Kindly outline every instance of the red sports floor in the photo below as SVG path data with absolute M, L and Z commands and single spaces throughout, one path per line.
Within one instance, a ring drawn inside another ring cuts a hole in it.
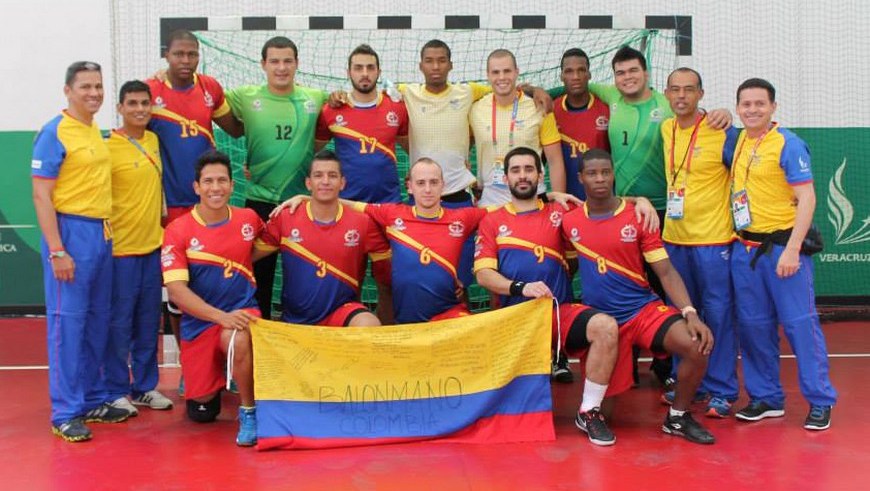
M 162 369 L 160 389 L 178 403 L 170 412 L 142 410 L 139 416 L 116 426 L 91 424 L 94 440 L 76 445 L 64 442 L 50 433 L 47 378 L 44 328 L 43 319 L 1 319 L 0 324 L 0 385 L 5 402 L 0 407 L 0 490 L 155 489 L 431 490 L 719 489 L 810 490 L 870 489 L 870 422 L 861 411 L 870 408 L 870 322 L 844 322 L 825 325 L 831 360 L 832 379 L 841 396 L 829 431 L 815 433 L 801 428 L 808 408 L 797 390 L 795 360 L 784 358 L 782 372 L 788 398 L 785 418 L 752 423 L 701 418 L 718 439 L 714 446 L 700 446 L 662 433 L 660 427 L 665 411 L 643 365 L 641 386 L 622 397 L 610 426 L 618 436 L 615 447 L 594 447 L 572 424 L 582 384 L 553 387 L 556 441 L 547 443 L 486 445 L 423 443 L 334 450 L 261 452 L 235 447 L 235 401 L 232 395 L 224 395 L 224 411 L 216 424 L 198 425 L 187 421 L 175 390 L 179 369 Z M 743 407 L 745 395 L 736 405 Z

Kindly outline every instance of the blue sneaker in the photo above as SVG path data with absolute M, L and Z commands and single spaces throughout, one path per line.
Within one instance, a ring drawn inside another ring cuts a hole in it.
M 724 398 L 716 397 L 712 397 L 708 403 L 706 414 L 707 417 L 718 418 L 726 418 L 730 415 L 731 403 Z
M 239 431 L 236 440 L 236 445 L 245 447 L 254 446 L 257 442 L 256 408 L 250 408 L 240 407 L 238 419 L 239 421 Z

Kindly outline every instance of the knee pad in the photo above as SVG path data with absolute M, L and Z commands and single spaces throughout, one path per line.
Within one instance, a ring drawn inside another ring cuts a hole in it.
M 200 423 L 209 423 L 215 421 L 221 410 L 221 406 L 220 393 L 217 393 L 212 399 L 206 402 L 199 402 L 192 400 L 187 400 L 186 402 L 187 416 L 193 421 Z

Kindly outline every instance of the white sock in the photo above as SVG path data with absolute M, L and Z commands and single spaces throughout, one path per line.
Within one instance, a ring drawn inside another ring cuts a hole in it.
M 594 408 L 600 408 L 602 402 L 606 392 L 608 385 L 604 385 L 593 382 L 587 378 L 585 382 L 582 400 L 580 407 L 580 412 L 586 412 Z
M 679 417 L 683 415 L 687 411 L 683 411 L 677 410 L 670 406 L 669 411 L 669 415 L 675 417 Z

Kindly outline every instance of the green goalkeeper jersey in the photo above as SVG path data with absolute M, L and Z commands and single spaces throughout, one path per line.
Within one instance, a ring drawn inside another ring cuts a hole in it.
M 610 119 L 608 132 L 614 166 L 616 193 L 621 196 L 643 196 L 649 199 L 658 211 L 666 208 L 666 192 L 667 188 L 663 158 L 663 145 L 660 128 L 663 121 L 673 115 L 668 101 L 663 94 L 653 90 L 651 98 L 635 104 L 625 101 L 616 87 L 611 85 L 590 84 L 590 91 L 610 106 Z
M 324 91 L 296 85 L 291 95 L 274 95 L 265 84 L 258 86 L 242 86 L 226 92 L 226 98 L 234 115 L 244 123 L 247 151 L 247 163 L 251 176 L 247 189 L 247 199 L 275 203 L 298 194 L 308 194 L 304 184 L 307 168 L 313 157 L 315 132 L 320 111 L 328 95 Z

